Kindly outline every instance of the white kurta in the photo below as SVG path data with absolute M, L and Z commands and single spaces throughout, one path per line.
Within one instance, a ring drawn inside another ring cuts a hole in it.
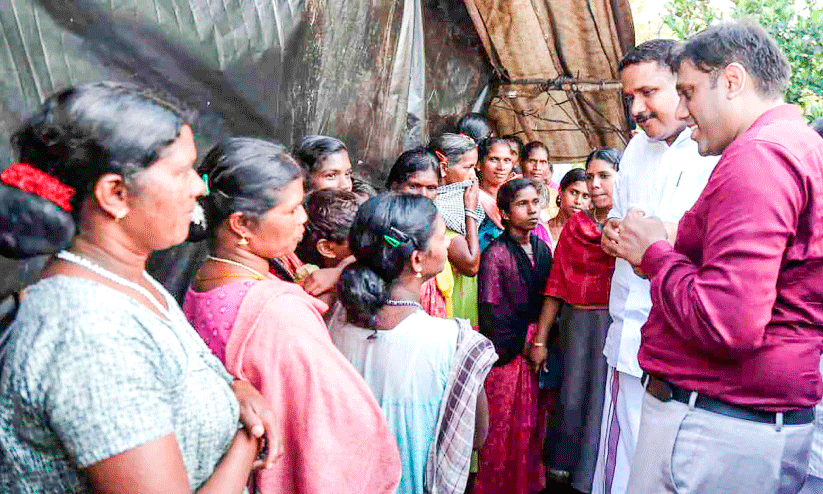
M 611 286 L 609 309 L 613 321 L 608 332 L 604 350 L 609 366 L 609 376 L 601 425 L 601 438 L 592 490 L 592 494 L 622 494 L 626 492 L 630 469 L 636 448 L 644 390 L 640 382 L 642 372 L 637 359 L 641 337 L 640 329 L 646 321 L 652 305 L 649 281 L 636 275 L 628 261 L 617 259 Z M 665 142 L 653 142 L 644 134 L 639 134 L 631 140 L 622 157 L 609 218 L 622 219 L 630 208 L 640 208 L 650 216 L 656 216 L 665 222 L 677 223 L 685 212 L 693 206 L 706 184 L 719 157 L 700 157 L 697 145 L 691 138 L 691 130 L 686 128 L 669 147 Z
M 696 141 L 691 140 L 691 130 L 687 127 L 670 146 L 663 142 L 650 141 L 645 134 L 638 134 L 629 143 L 622 156 L 613 198 L 613 206 L 608 218 L 622 219 L 631 208 L 640 208 L 650 215 L 656 216 L 665 222 L 677 223 L 685 212 L 693 206 L 706 184 L 719 157 L 703 157 L 699 155 Z M 640 329 L 646 321 L 652 304 L 650 296 L 650 282 L 635 274 L 631 265 L 625 260 L 617 259 L 611 286 L 609 309 L 613 321 L 609 330 L 604 350 L 609 365 L 619 371 L 638 377 L 642 374 L 637 358 L 640 344 Z

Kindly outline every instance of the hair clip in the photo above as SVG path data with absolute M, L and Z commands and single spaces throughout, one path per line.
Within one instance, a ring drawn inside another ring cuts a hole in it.
M 389 226 L 388 228 L 392 235 L 388 234 L 384 234 L 383 237 L 387 244 L 394 248 L 401 246 L 404 242 L 411 241 L 412 245 L 416 248 L 416 243 L 413 238 L 408 235 L 402 231 L 393 226 Z
M 382 236 L 384 237 L 383 238 L 386 242 L 389 245 L 393 248 L 399 247 L 402 243 L 397 239 L 387 234 Z
M 206 189 L 204 194 L 202 195 L 207 196 L 210 194 L 209 178 L 209 175 L 205 172 L 201 177 L 203 180 L 205 184 Z
M 63 183 L 55 177 L 43 171 L 25 163 L 13 163 L 0 174 L 0 182 L 38 196 L 55 204 L 66 212 L 72 212 L 73 208 L 71 202 L 76 193 L 75 189 Z

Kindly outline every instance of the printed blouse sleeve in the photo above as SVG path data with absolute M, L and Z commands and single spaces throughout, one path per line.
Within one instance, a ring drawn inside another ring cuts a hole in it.
M 44 383 L 47 387 L 44 406 L 50 425 L 78 466 L 84 468 L 120 453 L 173 433 L 172 411 L 169 404 L 173 396 L 170 392 L 168 381 L 160 377 L 171 369 L 161 369 L 157 348 L 137 337 L 126 337 L 110 321 L 89 321 L 84 324 L 95 324 L 95 331 L 78 334 L 68 334 L 53 363 L 49 379 Z

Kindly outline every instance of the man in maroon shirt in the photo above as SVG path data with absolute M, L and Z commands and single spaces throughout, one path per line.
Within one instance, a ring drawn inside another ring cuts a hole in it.
M 662 223 L 635 210 L 628 213 L 617 235 L 607 239 L 617 251 L 650 278 L 653 306 L 642 333 L 639 363 L 647 375 L 639 442 L 629 482 L 629 493 L 797 493 L 804 481 L 812 432 L 813 408 L 823 392 L 818 366 L 823 346 L 823 140 L 806 125 L 797 108 L 783 103 L 791 68 L 773 40 L 756 23 L 740 22 L 713 26 L 689 39 L 676 60 L 681 117 L 692 120 L 701 155 L 722 155 L 700 198 L 681 220 L 674 246 L 668 244 Z

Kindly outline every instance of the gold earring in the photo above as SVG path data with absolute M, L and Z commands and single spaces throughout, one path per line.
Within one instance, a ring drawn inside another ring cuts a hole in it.
M 422 278 L 422 275 L 421 271 L 416 271 L 416 278 Z
M 120 211 L 114 215 L 114 218 L 116 223 L 123 219 L 127 214 L 127 212 L 125 211 Z
M 240 246 L 247 246 L 249 243 L 245 236 L 241 236 L 241 238 L 237 241 L 237 245 Z

